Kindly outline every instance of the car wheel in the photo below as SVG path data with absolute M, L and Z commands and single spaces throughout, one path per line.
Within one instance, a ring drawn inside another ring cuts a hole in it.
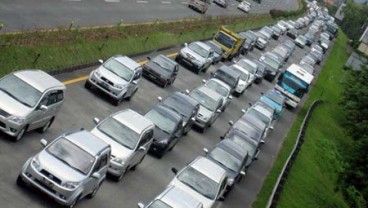
M 13 139 L 14 142 L 17 142 L 21 140 L 21 138 L 22 140 L 27 129 L 27 125 L 26 127 L 23 127 L 19 132 Z
M 166 81 L 165 83 L 161 85 L 163 87 L 161 88 L 165 88 L 169 85 L 169 81 Z
M 123 101 L 124 97 L 124 95 L 120 98 L 118 98 L 113 101 L 113 103 L 115 106 L 119 106 L 119 104 Z
M 54 118 L 53 116 L 44 126 L 39 129 L 40 134 L 41 133 L 45 133 L 49 128 L 53 122 Z
M 128 171 L 129 169 L 129 165 L 119 176 L 115 176 L 114 178 L 115 182 L 118 182 L 122 180 L 125 175 Z
M 77 196 L 71 204 L 66 207 L 70 208 L 74 208 L 78 201 L 79 201 L 80 196 L 81 195 Z
M 91 83 L 87 80 L 84 85 L 84 86 L 86 89 L 90 89 L 91 87 Z
M 102 180 L 98 185 L 92 192 L 93 193 L 88 194 L 86 197 L 86 198 L 91 199 L 96 195 L 99 189 L 103 182 Z
M 19 174 L 16 180 L 16 184 L 21 187 L 25 187 L 26 185 L 26 184 L 20 175 Z
M 174 85 L 173 84 L 176 79 L 176 77 L 175 77 L 170 81 L 170 85 Z
M 144 155 L 139 162 L 132 167 L 131 170 L 134 170 L 132 171 L 136 170 L 137 166 L 140 165 L 145 157 L 145 155 Z
M 175 61 L 179 63 L 180 63 L 181 60 L 179 55 L 178 54 L 175 58 Z
M 130 101 L 134 96 L 138 90 L 138 87 L 127 99 L 127 101 Z

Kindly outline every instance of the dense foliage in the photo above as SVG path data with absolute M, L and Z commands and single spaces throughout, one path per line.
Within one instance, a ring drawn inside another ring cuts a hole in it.
M 349 202 L 351 207 L 367 207 L 368 195 L 368 156 L 367 152 L 368 148 L 368 85 L 367 87 L 368 79 L 368 65 L 366 65 L 362 71 L 349 71 L 348 77 L 344 83 L 344 88 L 342 94 L 342 99 L 341 104 L 344 109 L 346 115 L 344 123 L 348 134 L 354 139 L 354 144 L 349 149 L 346 154 L 346 166 L 341 175 L 343 189 L 345 196 Z
M 286 18 L 295 17 L 301 15 L 305 13 L 307 9 L 307 5 L 306 1 L 303 0 L 299 3 L 301 3 L 301 7 L 297 10 L 292 10 L 288 11 L 275 9 L 271 9 L 269 12 L 272 18 Z
M 365 27 L 363 26 L 367 26 L 368 18 L 368 6 L 366 5 L 362 5 L 351 2 L 353 1 L 348 1 L 347 5 L 346 6 L 343 10 L 344 18 L 340 25 L 342 29 L 349 38 L 355 41 L 359 40 L 359 39 L 364 31 Z

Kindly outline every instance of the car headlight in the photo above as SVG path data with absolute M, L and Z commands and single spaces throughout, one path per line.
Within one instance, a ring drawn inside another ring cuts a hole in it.
M 82 182 L 74 182 L 68 181 L 70 182 L 65 182 L 62 186 L 68 189 L 74 189 L 78 187 L 81 183 Z
M 126 86 L 121 84 L 117 84 L 114 86 L 118 89 L 124 89 L 125 87 Z
M 228 187 L 229 186 L 232 186 L 234 183 L 234 179 L 230 178 L 232 179 L 228 179 L 227 182 Z
M 112 161 L 120 164 L 124 164 L 126 161 L 126 159 L 125 158 L 121 158 L 115 157 L 117 158 L 113 158 Z
M 200 60 L 194 59 L 193 58 L 193 63 L 199 66 L 203 64 Z
M 22 117 L 11 115 L 13 116 L 8 117 L 8 120 L 14 123 L 20 124 L 24 123 L 25 119 Z
M 94 72 L 97 77 L 101 77 L 101 72 L 97 69 L 98 70 L 94 70 L 96 71 Z
M 40 163 L 37 157 L 35 157 L 31 160 L 31 164 L 36 170 L 40 171 L 41 168 Z
M 208 119 L 208 117 L 203 115 L 199 115 L 198 118 L 204 121 L 207 121 Z
M 238 87 L 241 88 L 245 87 L 245 83 L 238 83 Z

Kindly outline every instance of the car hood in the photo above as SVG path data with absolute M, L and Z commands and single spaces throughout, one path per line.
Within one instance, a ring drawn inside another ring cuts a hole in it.
M 147 63 L 146 64 L 145 66 L 149 68 L 149 69 L 153 71 L 157 74 L 158 74 L 163 77 L 168 78 L 169 78 L 169 77 L 171 73 L 162 68 L 153 62 L 151 61 Z
M 198 60 L 202 63 L 206 62 L 205 61 L 205 58 L 204 58 L 198 54 L 187 47 L 186 47 L 181 50 L 181 54 L 185 56 L 185 58 L 193 57 L 197 60 Z
M 212 208 L 215 202 L 215 200 L 211 200 L 205 197 L 191 188 L 184 184 L 176 178 L 175 178 L 170 182 L 169 186 L 170 185 L 177 187 L 181 189 L 203 204 L 203 208 Z
M 170 137 L 170 135 L 166 133 L 162 130 L 156 127 L 155 126 L 154 133 L 154 141 L 161 141 L 168 140 Z
M 133 150 L 131 150 L 125 147 L 119 143 L 109 137 L 105 134 L 100 131 L 95 127 L 91 132 L 93 134 L 102 140 L 111 145 L 111 154 L 118 158 L 129 158 L 133 152 Z
M 207 117 L 208 119 L 212 117 L 213 113 L 213 112 L 206 108 L 201 105 L 200 106 L 197 117 L 200 118 L 203 116 Z
M 44 169 L 45 170 L 62 181 L 62 183 L 69 182 L 78 182 L 83 180 L 86 176 L 70 167 L 63 162 L 51 155 L 47 152 L 44 150 L 39 153 L 39 154 L 34 157 L 39 159 L 40 165 L 40 170 Z
M 262 44 L 266 45 L 268 42 L 264 39 L 260 37 L 258 37 L 257 41 Z
M 114 83 L 114 85 L 119 84 L 123 85 L 127 85 L 128 83 L 127 81 L 120 77 L 115 74 L 109 70 L 102 66 L 101 65 L 98 69 L 101 75 L 101 77 L 105 77 L 106 78 L 110 81 Z
M 2 91 L 0 91 L 0 109 L 8 113 L 8 114 L 13 115 L 24 117 L 28 115 L 32 110 L 32 108 L 27 107 L 10 96 Z

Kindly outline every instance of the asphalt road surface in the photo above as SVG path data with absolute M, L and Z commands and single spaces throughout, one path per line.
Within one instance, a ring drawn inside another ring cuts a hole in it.
M 51 28 L 68 28 L 72 20 L 75 21 L 74 26 L 90 26 L 113 25 L 118 24 L 121 20 L 125 23 L 154 21 L 158 19 L 163 20 L 174 20 L 186 18 L 197 18 L 204 15 L 188 8 L 188 4 L 189 0 L 0 0 L 0 23 L 5 24 L 4 28 L 0 30 L 0 32 L 7 32 Z M 274 8 L 286 10 L 292 10 L 297 9 L 298 5 L 297 0 L 263 0 L 261 4 L 248 0 L 252 5 L 250 13 L 267 13 L 270 9 Z M 222 15 L 226 15 L 245 14 L 236 8 L 239 2 L 233 0 L 229 0 L 229 6 L 225 9 L 213 3 L 205 15 L 215 16 Z
M 24 139 L 17 143 L 13 143 L 6 135 L 0 133 L 0 195 L 1 207 L 21 208 L 60 207 L 44 194 L 31 188 L 21 188 L 16 185 L 16 178 L 22 166 L 27 159 L 42 149 L 39 139 L 46 138 L 49 142 L 65 132 L 81 128 L 89 130 L 94 127 L 93 118 L 98 117 L 102 119 L 115 112 L 122 109 L 130 108 L 142 114 L 146 113 L 151 107 L 157 103 L 157 96 L 165 97 L 175 91 L 191 90 L 202 84 L 201 80 L 209 78 L 209 72 L 216 70 L 222 64 L 232 64 L 228 62 L 220 63 L 211 67 L 206 74 L 197 75 L 184 67 L 180 67 L 179 75 L 173 85 L 165 89 L 159 87 L 147 80 L 143 80 L 142 84 L 134 98 L 129 102 L 123 102 L 118 108 L 112 105 L 107 97 L 93 91 L 85 90 L 83 81 L 67 85 L 67 91 L 64 103 L 54 123 L 48 131 L 43 135 L 36 132 L 30 132 L 26 134 Z M 78 207 L 99 208 L 103 207 L 116 208 L 136 207 L 137 202 L 147 203 L 160 193 L 174 176 L 171 171 L 171 167 L 181 168 L 197 156 L 203 154 L 203 147 L 212 148 L 220 141 L 219 137 L 228 129 L 228 120 L 236 120 L 240 117 L 242 108 L 246 107 L 249 102 L 253 103 L 259 99 L 261 93 L 275 85 L 264 80 L 260 85 L 253 84 L 240 98 L 234 98 L 225 112 L 221 114 L 217 121 L 203 134 L 193 130 L 186 136 L 182 137 L 173 150 L 160 159 L 148 155 L 136 170 L 128 173 L 123 180 L 117 183 L 110 180 L 106 180 L 93 200 L 85 199 L 79 202 Z M 262 186 L 263 182 L 275 159 L 285 136 L 295 119 L 297 110 L 292 111 L 284 110 L 282 117 L 275 124 L 275 129 L 268 136 L 257 161 L 251 166 L 243 180 L 238 184 L 225 201 L 220 203 L 217 207 L 226 208 L 242 208 L 251 206 Z M 88 75 L 93 68 L 88 68 L 74 72 L 58 75 L 57 78 L 62 81 L 70 80 Z M 283 68 L 287 68 L 290 64 L 299 62 L 304 54 L 308 51 L 309 47 L 303 49 L 297 48 Z M 272 40 L 265 50 L 270 51 L 280 42 L 289 38 L 285 36 L 281 36 L 278 41 Z M 255 48 L 254 51 L 244 57 L 252 59 L 260 57 L 262 52 Z M 170 54 L 177 52 L 180 48 L 174 48 L 161 53 Z M 145 60 L 146 55 L 141 57 L 134 57 L 138 61 Z M 156 54 L 148 54 L 152 57 Z

